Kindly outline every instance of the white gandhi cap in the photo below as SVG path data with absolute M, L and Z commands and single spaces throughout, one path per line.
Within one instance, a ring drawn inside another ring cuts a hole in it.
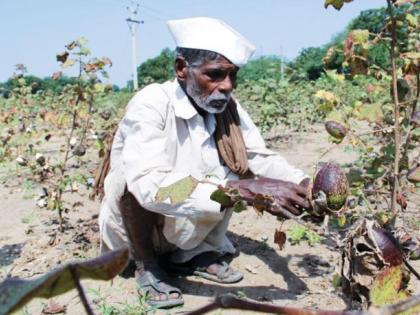
M 217 19 L 205 17 L 190 18 L 166 21 L 171 33 L 174 38 L 177 47 L 199 49 L 213 51 L 222 55 L 238 67 L 244 65 L 255 51 L 255 46 L 234 29 L 222 21 Z

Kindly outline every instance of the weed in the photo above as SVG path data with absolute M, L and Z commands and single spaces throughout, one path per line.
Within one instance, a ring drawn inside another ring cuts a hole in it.
M 289 238 L 292 245 L 299 244 L 302 240 L 306 240 L 310 246 L 313 246 L 321 242 L 323 238 L 319 235 L 318 234 L 302 225 L 294 224 L 288 231 Z

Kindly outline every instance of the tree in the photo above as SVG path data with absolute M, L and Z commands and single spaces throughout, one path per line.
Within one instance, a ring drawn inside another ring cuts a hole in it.
M 243 67 L 242 67 L 238 73 L 237 80 L 237 84 L 243 83 L 246 81 L 255 81 L 261 79 L 274 79 L 279 80 L 281 77 L 281 66 L 282 60 L 277 56 L 264 56 L 259 58 L 251 60 Z
M 168 48 L 164 48 L 161 52 L 157 57 L 153 58 L 147 60 L 139 66 L 137 70 L 138 76 L 138 80 L 140 88 L 141 88 L 148 84 L 156 82 L 157 83 L 161 83 L 173 78 L 174 76 L 174 65 L 175 55 L 174 51 L 173 51 Z
M 289 64 L 289 67 L 295 71 L 292 78 L 296 79 L 300 79 L 315 80 L 319 78 L 324 71 L 323 57 L 324 57 L 326 52 L 326 48 L 320 47 L 310 47 L 302 50 L 297 58 L 293 62 Z

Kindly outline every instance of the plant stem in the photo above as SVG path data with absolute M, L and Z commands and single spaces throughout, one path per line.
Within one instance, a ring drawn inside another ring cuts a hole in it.
M 227 309 L 246 310 L 266 313 L 288 315 L 373 315 L 377 314 L 386 315 L 392 315 L 399 314 L 420 305 L 420 295 L 416 295 L 397 303 L 380 307 L 372 307 L 367 310 L 341 310 L 335 311 L 298 308 L 287 306 L 283 306 L 256 302 L 239 298 L 231 294 L 227 294 L 216 297 L 214 301 L 194 311 L 187 313 L 187 315 L 201 315 L 217 309 Z
M 397 85 L 397 79 L 396 60 L 395 51 L 397 43 L 396 28 L 396 20 L 393 11 L 393 5 L 391 0 L 387 0 L 387 10 L 391 20 L 391 39 L 390 55 L 392 70 L 393 101 L 394 103 L 394 133 L 395 149 L 394 164 L 392 178 L 392 190 L 391 201 L 392 225 L 394 225 L 398 211 L 397 210 L 397 204 L 396 199 L 399 188 L 399 179 L 398 181 L 399 173 L 400 147 L 401 146 L 400 135 L 400 127 L 399 122 L 400 118 L 398 94 Z
M 90 306 L 85 293 L 82 286 L 81 285 L 79 277 L 75 268 L 73 265 L 69 265 L 69 269 L 73 280 L 76 286 L 79 296 L 84 307 L 87 315 L 94 315 L 93 311 Z

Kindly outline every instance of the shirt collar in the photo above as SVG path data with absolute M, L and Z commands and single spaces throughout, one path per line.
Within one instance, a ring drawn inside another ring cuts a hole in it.
M 176 78 L 174 81 L 174 111 L 176 116 L 180 118 L 188 120 L 198 114 L 197 110 L 194 107 L 191 103 L 189 99 L 180 85 L 177 80 Z

